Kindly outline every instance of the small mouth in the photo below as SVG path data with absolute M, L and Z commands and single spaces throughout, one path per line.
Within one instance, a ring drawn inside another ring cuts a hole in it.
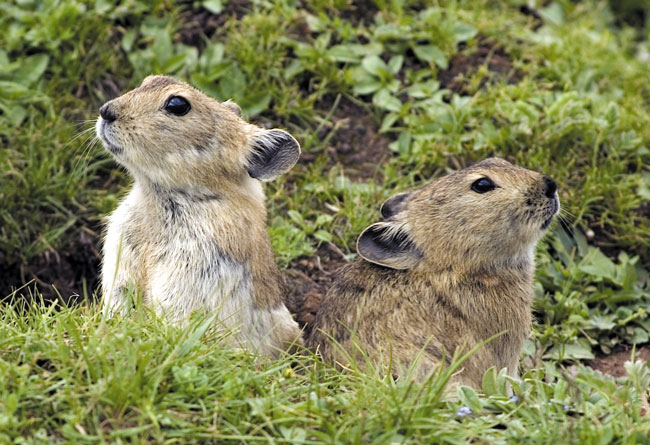
M 106 132 L 106 121 L 100 117 L 97 122 L 96 128 L 96 132 L 103 144 L 106 149 L 113 154 L 118 155 L 122 153 L 123 149 L 110 141 Z

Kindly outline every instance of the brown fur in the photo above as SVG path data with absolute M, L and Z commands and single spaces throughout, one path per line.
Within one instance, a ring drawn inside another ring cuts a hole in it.
M 190 312 L 200 309 L 228 308 L 228 317 L 240 317 L 236 327 L 242 333 L 242 342 L 257 350 L 269 352 L 293 341 L 299 336 L 299 330 L 283 303 L 283 283 L 266 230 L 265 200 L 259 180 L 269 180 L 288 170 L 297 160 L 300 150 L 296 140 L 283 130 L 266 130 L 243 121 L 238 105 L 231 102 L 220 103 L 184 83 L 166 76 L 150 76 L 137 88 L 105 104 L 96 128 L 103 143 L 118 161 L 126 167 L 135 179 L 134 187 L 121 205 L 110 217 L 104 251 L 102 285 L 105 308 L 111 312 L 124 303 L 123 290 L 131 285 L 142 294 L 145 303 L 151 304 L 176 320 L 186 319 Z M 176 116 L 164 107 L 172 96 L 179 96 L 188 100 L 192 107 L 186 115 Z M 271 150 L 262 157 L 259 150 Z
M 360 236 L 358 244 L 359 258 L 341 270 L 318 312 L 307 345 L 318 350 L 328 360 L 346 363 L 346 353 L 359 359 L 356 348 L 361 347 L 374 359 L 386 366 L 390 358 L 399 375 L 422 353 L 415 376 L 423 379 L 457 351 L 465 351 L 496 334 L 502 334 L 468 359 L 456 381 L 480 387 L 483 372 L 490 367 L 507 368 L 511 374 L 516 374 L 521 348 L 531 326 L 531 304 L 533 299 L 534 247 L 550 220 L 560 207 L 553 189 L 545 193 L 545 178 L 541 175 L 512 165 L 504 160 L 491 158 L 474 166 L 439 179 L 420 189 L 390 198 L 381 209 L 386 221 L 371 226 Z M 472 183 L 486 176 L 498 186 L 485 194 L 471 190 Z M 335 346 L 330 337 L 340 344 Z M 552 192 L 555 198 L 546 197 Z

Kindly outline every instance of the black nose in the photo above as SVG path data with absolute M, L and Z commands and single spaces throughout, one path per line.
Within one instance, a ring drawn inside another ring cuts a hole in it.
M 543 179 L 544 185 L 544 191 L 545 195 L 549 198 L 553 198 L 557 189 L 557 184 L 554 180 L 549 177 L 545 176 Z
M 114 122 L 117 118 L 117 116 L 113 108 L 110 103 L 106 103 L 100 108 L 99 113 L 100 111 L 100 116 L 105 120 L 109 122 Z

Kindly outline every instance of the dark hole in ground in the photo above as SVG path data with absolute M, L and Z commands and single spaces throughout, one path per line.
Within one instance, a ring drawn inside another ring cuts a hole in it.
M 100 262 L 99 235 L 83 227 L 68 243 L 56 251 L 50 250 L 34 258 L 26 264 L 11 264 L 0 258 L 0 276 L 4 279 L 0 283 L 0 300 L 11 296 L 13 290 L 27 283 L 31 284 L 17 292 L 17 298 L 26 298 L 30 296 L 29 289 L 33 289 L 35 284 L 39 292 L 46 301 L 61 299 L 69 303 L 81 301 L 84 297 L 84 282 L 89 298 L 97 287 Z
M 379 128 L 370 115 L 363 107 L 342 96 L 328 124 L 317 135 L 320 141 L 328 140 L 325 149 L 329 159 L 329 167 L 336 165 L 342 165 L 345 175 L 354 180 L 364 180 L 372 178 L 381 181 L 381 165 L 390 157 L 389 140 L 379 133 Z M 327 96 L 316 105 L 325 113 L 333 107 L 335 98 Z M 311 163 L 321 152 L 303 152 L 300 163 Z
M 200 50 L 205 47 L 205 37 L 210 38 L 231 18 L 239 19 L 252 10 L 252 3 L 248 0 L 230 0 L 226 1 L 223 9 L 219 14 L 215 14 L 201 6 L 195 7 L 195 1 L 181 1 L 182 10 L 180 17 L 182 25 L 178 33 L 178 40 L 184 44 L 196 47 Z
M 336 250 L 327 245 L 321 245 L 315 255 L 296 260 L 286 272 L 287 287 L 288 291 L 285 301 L 288 308 L 307 336 L 311 330 L 311 324 L 320 305 L 323 297 L 331 286 L 338 269 L 347 263 Z
M 590 368 L 615 377 L 622 377 L 626 375 L 624 366 L 625 362 L 630 360 L 632 350 L 632 346 L 626 345 L 619 350 L 611 354 L 599 357 L 586 363 Z M 637 348 L 635 356 L 635 360 L 641 359 L 646 362 L 650 361 L 650 345 L 646 345 Z
M 505 49 L 492 43 L 483 36 L 479 36 L 476 48 L 466 50 L 456 55 L 450 60 L 448 69 L 439 72 L 438 79 L 442 87 L 449 89 L 459 94 L 472 94 L 468 89 L 468 79 L 478 71 L 479 67 L 487 65 L 489 75 L 480 80 L 480 87 L 505 79 L 510 84 L 516 83 L 523 77 L 523 73 L 514 68 L 509 55 Z
M 336 8 L 332 7 L 329 8 L 329 13 L 336 14 L 341 18 L 356 26 L 373 23 L 375 15 L 379 12 L 379 10 L 374 0 L 354 0 L 349 2 L 346 6 Z M 313 13 L 317 13 L 312 6 L 311 2 L 302 0 L 298 4 L 298 9 L 304 9 Z

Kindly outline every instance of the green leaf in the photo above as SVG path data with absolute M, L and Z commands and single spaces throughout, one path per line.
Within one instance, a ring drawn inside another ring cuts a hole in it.
M 321 214 L 316 218 L 315 225 L 317 226 L 321 226 L 328 223 L 332 222 L 333 218 L 334 217 L 328 214 Z
M 361 66 L 369 73 L 379 77 L 381 75 L 382 71 L 385 72 L 389 71 L 388 67 L 384 61 L 379 57 L 375 55 L 371 55 L 366 57 L 362 61 Z
M 595 358 L 594 354 L 592 353 L 591 348 L 580 343 L 573 343 L 575 344 L 557 345 L 554 346 L 542 357 L 546 359 L 559 360 L 565 360 L 569 359 L 578 360 L 590 360 Z
M 305 70 L 305 63 L 298 59 L 294 59 L 285 69 L 283 75 L 285 80 L 291 80 L 291 79 Z
M 381 125 L 380 132 L 385 132 L 389 130 L 395 123 L 399 118 L 400 117 L 399 113 L 392 112 L 385 115 Z
M 295 210 L 289 210 L 287 213 L 291 220 L 300 225 L 304 225 L 304 219 L 301 213 Z
M 403 64 L 404 58 L 403 56 L 399 55 L 393 57 L 389 60 L 388 65 L 389 71 L 393 74 L 397 74 L 400 70 Z
M 480 400 L 474 389 L 468 386 L 462 385 L 457 388 L 457 394 L 459 399 L 463 404 L 467 406 L 475 413 L 479 412 L 483 408 Z
M 557 2 L 552 2 L 548 7 L 540 9 L 539 13 L 542 17 L 546 23 L 550 23 L 554 25 L 560 25 L 564 23 L 564 10 L 561 4 Z
M 5 98 L 9 100 L 17 100 L 29 95 L 30 91 L 27 87 L 21 84 L 14 82 L 4 81 L 0 81 L 0 98 Z
M 205 0 L 202 2 L 202 6 L 209 11 L 214 14 L 218 14 L 222 12 L 223 8 L 224 8 L 223 3 L 221 0 Z
M 315 232 L 313 236 L 317 239 L 321 241 L 327 242 L 331 242 L 332 240 L 332 235 L 328 232 L 324 230 L 319 230 Z
M 498 395 L 499 394 L 496 375 L 496 367 L 491 367 L 483 374 L 482 385 L 482 389 L 484 394 L 488 396 Z
M 612 281 L 616 281 L 617 274 L 616 273 L 616 266 L 613 261 L 603 254 L 599 249 L 591 248 L 583 259 L 578 267 L 582 271 L 590 275 L 597 277 L 606 278 Z
M 222 80 L 219 84 L 219 88 L 222 100 L 233 98 L 239 100 L 244 96 L 247 80 L 245 75 L 237 65 L 231 65 L 223 76 Z
M 382 83 L 377 80 L 366 80 L 355 85 L 353 90 L 355 95 L 365 95 L 373 93 L 377 91 L 382 88 Z
M 408 88 L 408 94 L 414 98 L 421 99 L 431 97 L 434 93 L 438 91 L 440 86 L 439 82 L 434 80 L 430 80 L 430 81 L 418 83 L 413 84 L 412 86 Z
M 650 201 L 650 173 L 646 173 L 642 175 L 642 180 L 637 192 L 639 196 L 643 198 L 647 201 Z
M 129 53 L 133 47 L 133 45 L 138 34 L 136 29 L 131 29 L 127 31 L 126 31 L 122 39 L 121 45 L 123 50 L 127 53 Z
M 40 78 L 45 71 L 48 65 L 50 59 L 48 55 L 44 54 L 39 54 L 27 57 L 22 60 L 20 68 L 13 73 L 12 77 L 18 82 L 26 86 L 30 86 Z
M 200 65 L 204 70 L 209 71 L 217 65 L 223 61 L 224 49 L 224 44 L 219 43 L 208 45 L 203 51 L 200 57 L 199 61 Z
M 260 113 L 268 108 L 272 98 L 272 96 L 270 92 L 263 91 L 258 93 L 247 96 L 243 99 L 238 102 L 241 108 L 243 113 L 248 116 L 252 116 Z
M 462 22 L 458 22 L 453 30 L 454 35 L 456 39 L 456 43 L 464 42 L 476 36 L 477 33 L 477 29 L 470 25 Z
M 384 88 L 376 93 L 373 97 L 373 103 L 377 106 L 384 109 L 395 112 L 400 112 L 402 105 L 401 101 L 397 98 L 391 95 L 389 91 Z
M 616 325 L 615 321 L 616 317 L 610 314 L 611 315 L 594 315 L 588 320 L 588 324 L 597 329 L 607 331 L 613 329 Z
M 445 55 L 437 46 L 433 45 L 413 45 L 413 50 L 416 55 L 420 60 L 425 61 L 430 63 L 434 63 L 442 69 L 447 69 L 448 65 L 448 61 Z

